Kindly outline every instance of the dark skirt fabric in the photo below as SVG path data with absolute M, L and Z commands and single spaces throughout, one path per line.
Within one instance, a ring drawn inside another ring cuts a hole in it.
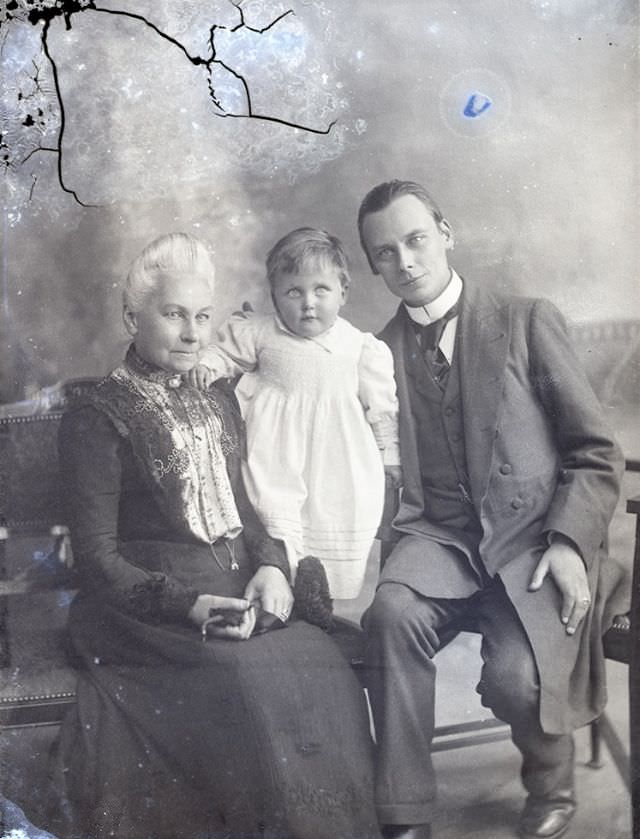
M 66 838 L 191 839 L 210 837 L 282 839 L 366 839 L 379 836 L 373 802 L 372 756 L 366 702 L 362 689 L 341 652 L 325 633 L 301 621 L 243 642 L 201 638 L 197 628 L 184 624 L 152 625 L 115 609 L 95 595 L 79 595 L 71 606 L 70 627 L 73 644 L 81 662 L 77 702 L 63 724 L 53 765 L 58 812 L 50 828 Z M 189 580 L 210 593 L 242 594 L 242 573 L 227 572 L 224 581 L 205 553 L 196 558 L 189 549 Z M 162 562 L 184 566 L 183 552 L 172 545 Z

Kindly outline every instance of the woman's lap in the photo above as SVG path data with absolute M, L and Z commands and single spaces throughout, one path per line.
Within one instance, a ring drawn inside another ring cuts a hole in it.
M 89 804 L 93 821 L 107 811 L 105 827 L 116 828 L 112 818 L 125 819 L 129 836 L 194 836 L 194 830 L 232 828 L 251 834 L 261 822 L 288 837 L 376 836 L 372 799 L 371 750 L 364 696 L 345 659 L 325 633 L 302 622 L 240 643 L 210 639 L 203 643 L 194 628 L 150 626 L 109 610 L 96 622 L 96 612 L 88 607 L 77 612 L 72 627 L 76 647 L 86 666 L 79 678 L 78 705 L 63 727 L 58 758 L 58 778 L 67 777 L 67 790 L 77 804 Z M 125 825 L 120 820 L 115 833 L 121 834 Z M 79 617 L 93 617 L 92 627 Z M 182 834 L 174 831 L 188 823 Z

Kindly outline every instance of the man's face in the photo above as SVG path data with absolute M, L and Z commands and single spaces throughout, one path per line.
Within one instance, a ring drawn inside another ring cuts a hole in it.
M 392 294 L 403 299 L 407 305 L 416 307 L 428 304 L 438 297 L 450 280 L 447 252 L 453 245 L 453 237 L 447 221 L 436 222 L 430 210 L 414 195 L 409 194 L 398 197 L 384 209 L 367 215 L 364 219 L 362 229 L 363 239 L 374 273 L 381 275 Z

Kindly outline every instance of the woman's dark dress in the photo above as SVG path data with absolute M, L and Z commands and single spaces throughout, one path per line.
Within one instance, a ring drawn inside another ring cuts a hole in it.
M 241 484 L 237 452 L 226 459 L 244 531 L 234 542 L 239 570 L 230 570 L 231 555 L 216 542 L 215 557 L 209 546 L 167 530 L 166 520 L 139 467 L 130 442 L 101 411 L 89 405 L 69 412 L 62 422 L 60 448 L 68 496 L 74 553 L 81 578 L 81 591 L 72 604 L 69 621 L 72 644 L 81 662 L 77 703 L 63 725 L 57 749 L 55 776 L 62 806 L 55 829 L 65 837 L 175 838 L 180 837 L 294 837 L 300 839 L 365 839 L 379 836 L 372 799 L 371 747 L 364 696 L 344 657 L 324 632 L 301 621 L 243 642 L 209 639 L 203 643 L 197 628 L 186 617 L 198 593 L 240 595 L 260 562 L 287 569 L 282 546 L 269 539 L 249 505 Z M 217 401 L 227 423 L 235 422 L 228 404 L 221 395 Z

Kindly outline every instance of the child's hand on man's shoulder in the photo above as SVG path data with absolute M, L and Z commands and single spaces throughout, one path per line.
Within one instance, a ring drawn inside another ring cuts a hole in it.
M 403 475 L 401 465 L 384 465 L 385 477 L 385 481 L 388 488 L 399 489 L 403 484 Z

